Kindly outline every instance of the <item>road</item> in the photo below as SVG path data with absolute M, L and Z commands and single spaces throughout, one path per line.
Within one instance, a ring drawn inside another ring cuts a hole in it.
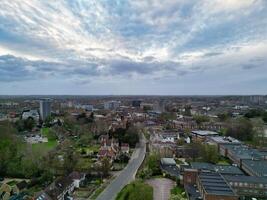
M 168 200 L 170 197 L 170 190 L 175 186 L 175 182 L 169 179 L 163 178 L 154 178 L 156 179 L 151 179 L 145 182 L 147 183 L 153 187 L 153 199 L 156 200 Z
M 138 169 L 142 163 L 145 157 L 146 149 L 146 143 L 144 135 L 142 133 L 141 139 L 138 145 L 133 153 L 131 158 L 128 164 L 123 170 L 105 189 L 97 198 L 97 200 L 114 200 L 123 187 L 135 179 L 135 175 L 136 175 Z

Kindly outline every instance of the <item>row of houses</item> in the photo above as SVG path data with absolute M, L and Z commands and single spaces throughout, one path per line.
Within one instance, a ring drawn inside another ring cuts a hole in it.
M 35 195 L 35 200 L 59 200 L 72 199 L 72 197 L 71 196 L 75 188 L 79 188 L 82 183 L 85 179 L 85 174 L 83 173 L 76 172 L 72 172 L 69 176 L 63 177 L 58 178 L 46 188 Z

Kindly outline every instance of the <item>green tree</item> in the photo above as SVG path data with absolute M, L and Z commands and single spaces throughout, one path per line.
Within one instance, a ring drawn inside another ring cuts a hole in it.
M 251 121 L 253 125 L 253 145 L 255 145 L 257 147 L 263 147 L 267 144 L 267 140 L 265 136 L 264 127 L 264 121 L 260 118 L 253 118 L 255 119 L 251 119 Z
M 236 138 L 243 141 L 252 141 L 253 137 L 253 126 L 250 120 L 246 118 L 241 117 L 241 118 L 232 119 L 227 121 L 226 126 L 226 135 L 229 136 Z
M 197 124 L 200 125 L 205 122 L 209 122 L 210 120 L 208 116 L 202 115 L 194 115 L 193 117 Z
M 148 159 L 147 163 L 148 169 L 152 171 L 152 175 L 157 175 L 161 174 L 160 163 L 160 156 L 157 154 L 153 154 L 149 156 Z
M 110 160 L 106 157 L 104 157 L 101 161 L 100 170 L 101 174 L 105 177 L 108 176 L 111 166 Z

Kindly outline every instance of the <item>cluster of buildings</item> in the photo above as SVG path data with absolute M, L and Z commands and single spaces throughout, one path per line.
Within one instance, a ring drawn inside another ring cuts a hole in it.
M 97 156 L 99 160 L 103 159 L 104 158 L 109 158 L 111 162 L 112 162 L 117 159 L 119 155 L 124 154 L 129 155 L 130 149 L 129 144 L 127 143 L 122 143 L 120 146 L 117 139 L 109 139 L 109 136 L 107 135 L 103 135 L 99 137 L 101 146 Z
M 190 200 L 195 200 L 199 199 L 212 200 L 218 199 L 223 200 L 236 200 L 240 198 L 250 197 L 257 198 L 267 198 L 267 152 L 254 149 L 231 137 L 225 137 L 219 136 L 216 132 L 206 131 L 191 131 L 192 142 L 198 141 L 212 145 L 216 145 L 221 156 L 228 158 L 232 163 L 232 165 L 221 165 L 202 162 L 192 162 L 188 164 L 182 164 L 177 166 L 175 161 L 171 158 L 167 158 L 161 159 L 161 168 L 163 172 L 173 177 L 178 178 L 183 185 Z

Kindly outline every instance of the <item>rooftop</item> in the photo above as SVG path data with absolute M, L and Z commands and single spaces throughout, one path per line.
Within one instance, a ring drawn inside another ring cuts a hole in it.
M 215 136 L 214 136 L 213 136 L 209 138 L 211 141 L 222 144 L 228 144 L 235 143 L 233 144 L 238 144 L 242 143 L 238 140 L 232 137 Z
M 176 163 L 174 159 L 172 158 L 161 158 L 161 164 L 164 165 L 176 165 Z
M 204 189 L 206 193 L 210 194 L 228 196 L 235 196 L 235 194 L 231 188 L 224 179 L 219 173 L 200 173 L 199 175 L 199 179 L 203 188 Z
M 244 174 L 238 167 L 230 165 L 215 165 L 210 163 L 202 162 L 190 162 L 191 168 L 201 170 L 206 170 L 214 172 L 217 172 L 221 174 L 229 174 L 242 175 Z
M 256 149 L 249 148 L 248 146 L 244 145 L 225 144 L 223 144 L 224 147 L 228 149 L 228 151 L 229 151 L 233 154 L 240 159 L 250 159 L 259 158 L 259 159 L 264 157 L 265 156 L 261 154 L 263 153 L 261 152 Z
M 229 181 L 236 182 L 241 182 L 259 184 L 257 183 L 267 184 L 267 178 L 265 177 L 248 176 L 242 175 L 238 175 L 234 176 L 230 175 L 223 175 L 223 176 L 227 182 L 231 182 Z
M 217 132 L 204 130 L 199 130 L 195 131 L 192 131 L 192 134 L 203 136 L 206 136 L 219 135 Z
M 243 160 L 242 163 L 243 166 L 248 168 L 252 171 L 256 172 L 259 176 L 267 177 L 267 160 Z

